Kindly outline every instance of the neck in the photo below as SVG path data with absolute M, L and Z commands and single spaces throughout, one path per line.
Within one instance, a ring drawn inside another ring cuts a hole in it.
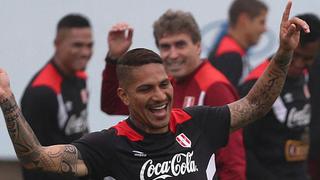
M 241 47 L 245 49 L 249 48 L 249 43 L 246 41 L 245 36 L 242 32 L 243 31 L 239 30 L 235 27 L 230 27 L 228 31 L 228 33 Z
M 57 56 L 54 56 L 53 59 L 54 63 L 56 64 L 60 71 L 62 71 L 62 73 L 68 76 L 71 76 L 75 74 L 75 72 L 72 72 L 65 67 L 61 62 Z
M 134 117 L 130 116 L 129 115 L 129 120 L 133 125 L 134 123 L 134 126 L 144 132 L 150 134 L 163 134 L 168 132 L 169 130 L 169 126 L 164 127 L 160 128 L 153 128 L 145 124 L 143 124 L 136 120 Z

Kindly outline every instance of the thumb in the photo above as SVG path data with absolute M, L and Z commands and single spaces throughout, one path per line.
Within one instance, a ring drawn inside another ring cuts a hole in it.
M 288 33 L 287 31 L 286 37 L 289 38 L 294 35 L 294 34 L 297 30 L 297 28 L 295 24 L 290 24 L 289 28 L 288 29 Z

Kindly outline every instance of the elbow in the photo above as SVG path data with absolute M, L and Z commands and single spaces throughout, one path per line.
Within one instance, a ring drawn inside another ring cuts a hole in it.
M 100 104 L 100 110 L 105 113 L 109 115 L 113 115 L 115 109 L 111 106 L 109 105 L 108 107 L 108 102 L 107 104 L 105 100 L 104 99 L 106 98 L 102 98 Z
M 108 115 L 116 115 L 114 112 L 114 111 L 108 109 L 102 108 L 101 109 L 102 111 Z
M 129 110 L 128 110 L 127 106 L 123 105 L 125 104 L 119 103 L 103 102 L 101 100 L 101 105 L 100 107 L 101 111 L 102 111 L 107 114 L 110 115 L 127 115 L 129 114 Z
M 116 110 L 111 108 L 101 108 L 102 111 L 108 115 L 128 115 L 128 112 L 120 110 Z
M 25 169 L 31 171 L 40 169 L 35 166 L 29 163 L 24 163 L 22 162 L 20 163 L 24 170 Z
M 113 108 L 109 108 L 111 107 L 105 106 L 102 102 L 100 107 L 101 111 L 109 115 L 116 115 L 115 109 Z
M 101 105 L 101 111 L 102 111 L 108 115 L 125 115 L 123 114 L 122 114 L 115 109 L 113 108 L 108 107 Z
M 31 151 L 22 155 L 21 154 L 17 154 L 18 158 L 20 162 L 20 163 L 24 169 L 31 170 L 37 170 L 42 169 L 41 166 L 43 159 L 42 159 L 44 151 L 42 147 L 40 146 L 41 147 L 34 148 L 30 150 Z

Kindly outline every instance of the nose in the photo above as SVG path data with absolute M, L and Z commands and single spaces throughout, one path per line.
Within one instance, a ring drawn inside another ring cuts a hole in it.
M 159 87 L 154 90 L 153 100 L 156 101 L 163 101 L 167 99 L 167 94 L 166 96 L 165 90 Z
M 169 58 L 172 59 L 177 59 L 178 57 L 178 53 L 177 49 L 173 46 L 172 46 L 169 51 Z
M 90 47 L 84 46 L 84 48 L 83 46 L 81 50 L 82 56 L 89 57 L 91 56 L 92 52 L 92 48 Z

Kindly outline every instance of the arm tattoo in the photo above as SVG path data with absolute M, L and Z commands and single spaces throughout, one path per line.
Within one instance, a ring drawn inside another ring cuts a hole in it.
M 1 106 L 6 122 L 8 131 L 14 146 L 16 152 L 18 156 L 24 156 L 24 155 L 32 153 L 34 148 L 39 148 L 40 144 L 38 140 L 34 134 L 32 130 L 28 124 L 25 120 L 15 100 L 13 95 L 9 96 L 11 97 L 5 98 L 0 102 Z
M 42 147 L 37 138 L 34 134 L 31 128 L 24 118 L 15 100 L 13 95 L 7 98 L 3 98 L 0 102 L 1 108 L 3 112 L 5 119 L 8 131 L 15 149 L 17 156 L 20 160 L 23 166 L 28 169 L 37 169 L 54 172 L 66 174 L 73 174 L 73 175 L 77 173 L 77 163 L 79 159 L 80 155 L 77 150 L 75 146 L 71 145 L 59 145 L 48 147 Z
M 274 102 L 279 95 L 285 82 L 287 70 L 289 65 L 292 54 L 291 53 L 282 55 L 278 53 L 273 59 L 264 73 L 259 79 L 250 91 L 247 96 L 229 105 L 231 113 L 231 129 L 232 131 L 245 126 L 247 124 L 257 119 L 263 117 L 267 113 L 268 113 Z
M 53 159 L 53 160 L 57 159 L 58 160 L 53 162 L 59 162 L 57 166 L 56 164 L 57 169 L 57 173 L 58 172 L 65 174 L 70 174 L 75 175 L 77 171 L 77 166 L 76 166 L 78 159 L 78 152 L 75 146 L 71 145 L 60 145 L 62 146 L 58 148 L 56 152 L 49 151 L 43 156 L 48 156 L 43 158 L 48 159 Z M 51 162 L 49 161 L 44 161 L 49 163 Z

